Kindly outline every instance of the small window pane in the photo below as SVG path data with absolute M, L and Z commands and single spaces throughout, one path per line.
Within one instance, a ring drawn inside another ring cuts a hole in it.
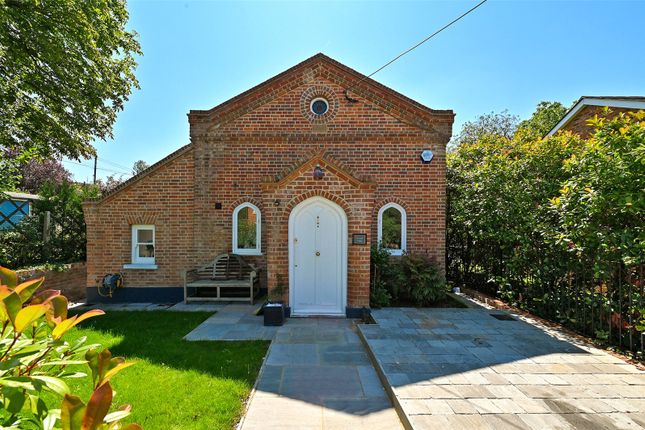
M 257 225 L 256 224 L 257 216 L 255 211 L 251 208 L 247 206 L 240 209 L 237 214 L 237 248 L 242 249 L 254 249 L 257 247 L 256 240 Z
M 397 209 L 392 207 L 385 210 L 382 215 L 382 247 L 389 249 L 401 249 L 401 227 L 402 229 L 401 212 Z
M 317 115 L 322 115 L 326 113 L 328 109 L 328 105 L 326 101 L 322 99 L 318 99 L 313 102 L 311 106 L 312 112 Z
M 154 256 L 154 245 L 150 244 L 148 245 L 138 245 L 137 248 L 138 249 L 137 254 L 139 258 L 153 258 Z
M 153 243 L 153 231 L 149 229 L 140 229 L 138 230 L 137 231 L 137 242 L 140 243 Z

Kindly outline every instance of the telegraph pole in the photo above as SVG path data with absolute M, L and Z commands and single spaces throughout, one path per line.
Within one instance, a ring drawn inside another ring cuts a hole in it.
M 93 174 L 93 183 L 96 184 L 96 180 L 97 164 L 97 155 L 95 155 L 94 163 Z

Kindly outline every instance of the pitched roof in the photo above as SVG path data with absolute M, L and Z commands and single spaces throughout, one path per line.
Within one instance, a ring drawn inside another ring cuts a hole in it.
M 172 161 L 192 148 L 192 143 L 183 146 L 137 174 L 104 193 L 98 198 L 85 201 L 84 203 L 99 203 L 118 192 L 145 177 L 162 166 Z
M 242 115 L 248 111 L 240 106 L 256 102 L 263 103 L 270 101 L 272 97 L 267 95 L 264 91 L 267 87 L 278 84 L 286 85 L 293 82 L 301 76 L 296 72 L 322 64 L 342 74 L 348 78 L 350 93 L 357 94 L 369 100 L 378 97 L 387 98 L 388 102 L 403 106 L 405 110 L 414 112 L 417 116 L 445 116 L 454 117 L 454 112 L 450 110 L 440 110 L 432 109 L 380 83 L 321 53 L 319 53 L 236 96 L 208 110 L 191 110 L 188 115 L 191 122 L 213 122 L 219 119 L 232 118 Z
M 559 130 L 568 124 L 576 115 L 580 110 L 586 106 L 595 106 L 638 109 L 645 109 L 645 96 L 582 96 L 554 127 L 547 133 L 545 137 L 552 136 Z

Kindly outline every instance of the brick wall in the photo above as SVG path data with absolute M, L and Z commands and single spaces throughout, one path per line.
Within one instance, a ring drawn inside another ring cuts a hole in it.
M 604 111 L 605 108 L 600 106 L 591 106 L 587 105 L 580 109 L 573 119 L 572 119 L 561 129 L 564 130 L 571 131 L 578 134 L 583 138 L 587 139 L 593 131 L 593 128 L 586 124 L 587 121 L 597 115 L 600 117 L 604 116 L 608 118 L 613 118 L 620 113 L 634 111 L 633 109 L 625 108 L 618 108 L 614 107 L 610 108 L 611 112 L 605 116 Z
M 119 272 L 123 273 L 125 286 L 137 287 L 146 286 L 165 287 L 180 286 L 180 270 L 194 267 L 196 262 L 193 251 L 194 163 L 192 150 L 189 146 L 174 158 L 98 204 L 89 201 L 84 204 L 84 211 L 87 227 L 87 287 L 95 287 L 105 274 Z M 155 258 L 158 270 L 144 270 L 124 269 L 123 265 L 132 263 L 132 239 L 131 226 L 137 224 L 155 224 Z
M 71 302 L 84 302 L 86 293 L 86 264 L 82 262 L 65 264 L 61 271 L 55 270 L 44 270 L 34 269 L 18 270 L 17 272 L 21 282 L 39 277 L 44 276 L 45 280 L 40 290 L 48 289 L 59 290 Z
M 298 203 L 314 195 L 322 196 L 339 204 L 346 211 L 350 240 L 352 233 L 368 233 L 367 246 L 348 246 L 348 304 L 357 307 L 369 304 L 369 245 L 377 240 L 377 212 L 384 203 L 397 202 L 407 210 L 407 251 L 426 255 L 443 268 L 445 256 L 445 146 L 451 135 L 453 116 L 452 111 L 432 111 L 378 84 L 361 84 L 352 90 L 350 102 L 343 90 L 357 81 L 357 76 L 332 61 L 313 58 L 301 65 L 211 111 L 191 111 L 189 118 L 191 129 L 191 147 L 183 155 L 99 204 L 86 206 L 88 230 L 88 285 L 93 277 L 114 270 L 128 260 L 130 250 L 129 219 L 121 213 L 154 214 L 157 231 L 158 270 L 128 275 L 130 285 L 179 286 L 179 270 L 204 264 L 218 254 L 232 251 L 232 213 L 236 206 L 248 200 L 259 207 L 262 214 L 262 256 L 244 258 L 264 268 L 262 282 L 273 289 L 279 274 L 288 285 L 288 219 L 290 211 Z M 321 118 L 309 114 L 309 99 L 322 95 L 329 101 L 330 111 Z M 323 181 L 313 181 L 312 174 L 314 164 L 321 164 L 326 173 Z M 423 149 L 431 149 L 435 155 L 431 164 L 422 164 L 420 154 Z M 177 183 L 166 183 L 178 175 L 182 179 Z

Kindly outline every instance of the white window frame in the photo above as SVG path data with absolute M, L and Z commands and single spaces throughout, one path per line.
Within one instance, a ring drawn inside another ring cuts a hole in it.
M 262 255 L 261 248 L 261 212 L 257 206 L 249 202 L 245 202 L 235 208 L 232 215 L 232 248 L 234 254 L 243 255 Z M 237 232 L 238 222 L 238 215 L 239 211 L 246 207 L 250 208 L 255 211 L 256 217 L 256 248 L 238 248 L 238 236 Z
M 128 269 L 156 269 L 157 267 L 155 257 L 139 257 L 137 252 L 139 244 L 137 240 L 138 235 L 137 234 L 139 230 L 152 230 L 152 244 L 154 248 L 155 256 L 157 251 L 156 246 L 156 230 L 155 225 L 132 225 L 131 230 L 132 234 L 131 247 L 131 264 L 124 265 L 124 268 Z
M 400 205 L 396 203 L 391 202 L 386 204 L 379 209 L 377 222 L 378 228 L 378 235 L 377 237 L 379 246 L 382 246 L 382 219 L 384 211 L 390 208 L 394 208 L 398 210 L 401 214 L 401 249 L 397 249 L 383 248 L 392 255 L 397 256 L 401 256 L 406 251 L 407 233 L 407 214 L 404 208 Z

